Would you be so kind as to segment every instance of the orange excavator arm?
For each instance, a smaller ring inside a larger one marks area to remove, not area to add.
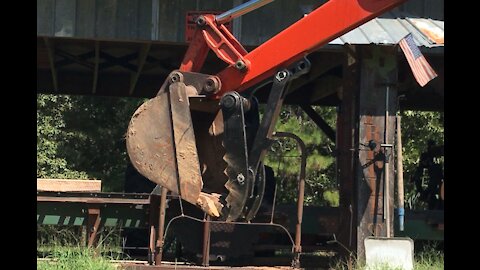
[[[197,21],[198,28],[183,60],[180,70],[185,71],[200,71],[209,49],[213,51],[221,59],[230,65],[215,76],[219,78],[221,86],[211,98],[220,99],[226,92],[233,91],[241,92],[248,88],[273,75],[277,71],[288,66],[324,45],[366,22],[399,5],[407,0],[331,0],[316,9],[252,51],[248,53],[223,24],[236,16],[233,16],[253,5],[258,6],[272,2],[272,0],[265,1],[252,1],[245,3],[245,9],[237,9],[237,13],[230,11],[216,16],[212,15],[201,16]]]
[[[249,221],[255,217],[264,196],[266,178],[263,160],[272,139],[272,133],[291,80],[308,72],[311,65],[306,55],[356,27],[406,1],[404,0],[330,0],[249,53],[223,24],[245,13],[268,3],[273,0],[253,0],[220,15],[205,14],[197,19],[197,28],[179,70],[172,71],[156,96],[139,107],[131,119],[126,136],[127,150],[133,166],[145,177],[177,194],[186,201],[196,205],[209,215],[228,221],[243,220]],[[257,100],[245,91],[268,78],[272,78],[272,86],[261,122],[259,116]],[[216,75],[202,74],[201,70],[210,49],[229,66]]]

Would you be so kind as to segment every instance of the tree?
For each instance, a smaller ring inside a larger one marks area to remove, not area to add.
[[[115,98],[82,96],[48,95],[38,94],[37,99],[37,178],[57,178],[102,179],[104,191],[122,191],[127,163],[127,156],[124,136],[131,116],[144,100],[131,98]],[[294,133],[305,142],[307,154],[306,204],[327,205],[338,206],[338,193],[335,172],[335,159],[333,155],[334,143],[328,139],[298,106],[284,106],[274,130]],[[432,140],[438,144],[443,144],[443,113],[435,112],[402,111],[402,132],[406,204],[412,208],[421,206],[418,201],[413,184],[410,180],[418,163],[420,155],[426,149],[428,140]],[[296,200],[296,182],[298,177],[300,160],[296,144],[293,140],[280,140],[281,145],[274,143],[264,162],[277,171],[276,177],[280,184],[277,199],[281,202],[292,202]],[[324,118],[331,127],[335,127],[336,117],[335,107],[315,107],[314,109]]]
[[[325,205],[338,206],[338,193],[335,175],[335,160],[333,156],[333,149],[335,149],[335,145],[298,106],[283,106],[280,116],[275,128],[276,131],[288,132],[293,133],[301,138],[306,146],[307,158],[305,204]],[[265,163],[277,170],[277,181],[280,185],[277,192],[278,200],[283,203],[296,201],[297,193],[297,182],[300,165],[299,152],[297,148],[296,142],[290,139],[282,139],[277,143],[273,144]],[[336,112],[335,107],[315,107],[316,112],[320,114],[333,129],[336,122]]]
[[[143,100],[130,98],[116,98],[83,96],[45,95],[39,94],[37,98],[37,177],[93,179],[101,179],[105,191],[122,191],[123,187],[125,170],[127,165],[125,141],[124,136],[131,116]]]
[[[421,153],[427,150],[427,144],[429,140],[432,140],[436,145],[444,145],[444,116],[443,112],[431,112],[409,111],[402,111],[401,113],[403,155],[404,176],[405,194],[405,199],[406,207],[412,209],[425,207],[424,203],[418,200],[418,196],[412,178],[415,171],[419,163]],[[443,163],[443,159],[441,159],[437,162]]]

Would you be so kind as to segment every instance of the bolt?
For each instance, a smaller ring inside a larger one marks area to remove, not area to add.
[[[245,179],[244,175],[240,173],[239,175],[238,173],[237,180],[240,185],[243,185],[245,180]]]
[[[304,70],[307,66],[306,62],[302,61],[296,66],[296,71],[300,71]]]
[[[212,76],[207,78],[203,87],[203,90],[208,93],[212,93],[212,94],[218,91],[220,87],[220,82],[218,78],[214,76]]]
[[[283,81],[287,76],[288,75],[287,71],[283,70],[283,71],[278,72],[275,77],[279,82]]]
[[[182,77],[180,73],[176,72],[175,72],[171,74],[170,77],[170,81],[171,83],[175,83],[181,81]]]
[[[196,23],[198,24],[196,25],[203,26],[206,24],[206,20],[204,16],[199,16],[197,19]]]
[[[233,95],[229,94],[227,95],[225,95],[221,100],[221,106],[222,106],[227,109],[230,109],[234,107],[236,103],[236,99]]]
[[[235,68],[237,68],[239,70],[244,70],[246,67],[246,65],[244,61],[240,60],[238,60],[235,64]]]

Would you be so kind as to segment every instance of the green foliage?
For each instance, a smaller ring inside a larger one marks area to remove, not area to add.
[[[334,190],[328,190],[324,192],[324,198],[329,204],[329,206],[336,207],[340,206],[339,205],[339,192],[338,190],[332,191]]]
[[[415,255],[414,270],[444,270],[444,253],[441,249],[440,251],[435,245],[431,245],[424,248],[419,253],[418,251]]]
[[[444,255],[443,251],[439,250],[433,246],[431,246],[417,252],[414,256],[414,270],[444,270]],[[366,267],[365,262],[352,258],[352,262],[348,263],[347,261],[343,260],[337,260],[333,262],[331,268],[329,269],[342,270],[352,269],[357,270],[396,270],[402,268],[397,268],[382,264]],[[350,264],[354,267],[349,267]]]
[[[131,116],[143,100],[138,99],[80,96],[48,95],[38,94],[37,99],[37,178],[62,178],[101,179],[105,191],[123,191],[123,182],[127,159],[124,135]]]
[[[55,95],[38,94],[37,99],[37,178],[60,178],[101,179],[105,191],[122,191],[127,156],[125,146],[124,134],[131,116],[136,109],[144,100],[141,99]],[[291,132],[297,135],[305,142],[307,151],[306,204],[338,206],[338,194],[335,173],[335,160],[332,153],[336,145],[311,121],[301,108],[292,106],[283,106],[275,131]],[[406,208],[417,208],[422,206],[414,189],[414,185],[410,180],[416,168],[421,153],[426,150],[427,142],[430,138],[438,144],[443,144],[443,113],[402,111],[402,131]],[[288,139],[281,139],[278,144],[274,144],[265,162],[276,171],[277,180],[283,179],[277,193],[279,202],[293,202],[296,197],[296,182],[298,178],[300,162],[299,153],[295,141]],[[314,108],[334,129],[336,120],[336,111],[334,107],[316,107]]]
[[[65,135],[66,122],[64,114],[72,109],[72,98],[68,96],[42,95],[37,95],[37,178],[73,178],[84,179],[88,178],[88,174],[84,171],[74,170],[73,166],[61,152],[63,147],[66,143],[66,133]]]
[[[329,139],[303,111],[300,107],[295,106],[283,106],[279,119],[276,124],[275,131],[292,133],[300,137],[306,145],[307,160],[306,177],[306,188],[305,205],[338,205],[338,196],[335,196],[336,184],[334,170],[335,165],[332,151],[335,147],[333,142]],[[296,182],[299,176],[300,160],[300,153],[294,140],[290,139],[281,139],[271,147],[269,154],[266,158],[265,164],[271,166],[276,172],[277,182],[281,180],[277,194],[277,200],[282,203],[292,202],[296,200],[297,186]],[[335,127],[336,115],[335,107],[316,107],[315,109],[327,122],[333,128]],[[325,190],[330,192],[328,196],[324,196]]]
[[[402,111],[401,114],[402,118],[401,122],[402,128],[403,163],[404,171],[405,199],[405,207],[412,209],[421,208],[425,206],[424,202],[419,201],[412,178],[419,163],[421,153],[427,150],[427,144],[428,140],[432,140],[438,145],[444,145],[444,118],[443,113],[437,112]],[[443,158],[438,161],[443,163]]]
[[[74,247],[56,247],[53,252],[53,254],[48,258],[52,259],[48,261],[37,261],[37,269],[42,270],[58,270],[62,269],[75,270],[82,270],[86,269],[93,270],[114,270],[117,268],[105,258],[100,256],[96,256],[94,250],[86,248]]]

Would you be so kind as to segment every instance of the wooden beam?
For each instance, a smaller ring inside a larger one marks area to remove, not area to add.
[[[352,151],[355,147],[354,139],[356,135],[357,104],[359,84],[359,48],[354,45],[346,45],[347,50],[345,50],[343,66],[343,85],[338,95],[341,102],[338,108],[337,118],[336,139],[337,180],[339,184],[339,223],[337,231],[338,241],[347,247],[350,251],[355,252],[357,245],[357,227],[356,208],[358,207],[355,202],[355,172],[356,152]],[[347,250],[341,249],[342,253]]]
[[[321,116],[309,105],[303,104],[299,106],[305,111],[305,112],[325,134],[331,141],[335,142],[336,140],[336,133]]]
[[[133,95],[132,94],[135,89],[136,84],[144,66],[149,52],[151,47],[151,41],[147,43],[142,45],[142,47],[140,48],[137,66],[137,72],[133,74],[132,74],[130,86],[129,91],[129,95]]]
[[[366,46],[361,48],[361,56],[358,104],[358,115],[357,119],[358,127],[358,133],[355,137],[355,149],[365,149],[361,145],[373,140],[378,144],[393,144],[395,131],[395,117],[397,101],[397,90],[396,86],[398,76],[397,59],[394,47]],[[372,151],[357,151],[356,183],[357,247],[357,257],[364,261],[365,255],[364,239],[369,236],[382,237],[390,237],[393,230],[393,219],[394,179],[394,164],[392,156],[393,149],[378,147]],[[385,152],[387,157],[388,165],[385,161]],[[385,112],[388,107],[388,114]]]
[[[310,71],[305,75],[298,78],[292,82],[289,91],[289,93],[295,92],[310,83],[314,81],[328,71],[334,68],[342,65],[343,58],[338,56],[337,54],[333,55],[329,55],[327,56],[323,54],[314,54],[308,57],[314,63],[312,66]]]
[[[65,202],[76,203],[99,204],[108,204],[106,203],[113,204],[148,204],[150,203],[149,199],[121,198],[104,198],[82,197],[64,197],[42,196],[37,196],[37,202]]]
[[[43,39],[45,43],[45,45],[47,49],[48,56],[50,67],[50,71],[51,71],[54,89],[55,92],[58,92],[58,86],[57,73],[56,69],[54,56],[55,54],[54,42],[49,39],[48,37],[44,37]]]
[[[65,58],[54,63],[57,68],[60,68],[64,66],[69,65],[76,62],[69,59]],[[77,55],[75,57],[80,60],[83,61],[85,61],[93,57],[94,57],[94,51],[90,51],[83,54]]]
[[[314,81],[312,85],[312,90],[310,91],[313,91],[311,98],[312,103],[314,103],[324,98],[336,93],[342,89],[342,85],[343,81],[342,79],[336,76],[326,76],[320,80]]]
[[[82,191],[101,191],[101,180],[87,180],[65,179],[37,179],[37,190],[42,191],[54,191],[61,192]]]
[[[73,62],[88,68],[91,69],[95,68],[94,67],[93,64],[82,59],[78,56],[74,55],[71,54],[59,49],[56,49],[56,54],[60,56]]]
[[[94,51],[95,51],[94,60],[94,71],[93,78],[92,93],[95,94],[97,86],[99,69],[99,61],[100,41],[95,40]]]
[[[293,103],[302,104],[312,104],[341,90],[342,86],[342,79],[336,76],[332,75],[327,75],[310,82],[302,86],[295,91],[288,94],[285,101],[289,104],[295,104]]]
[[[101,70],[114,66],[121,66],[131,71],[136,72],[138,67],[134,65],[129,63],[131,61],[135,59],[138,59],[138,54],[137,52],[120,57],[116,57],[104,52],[105,51],[100,51],[100,57],[104,58],[107,62],[105,62],[99,65],[99,69]]]

